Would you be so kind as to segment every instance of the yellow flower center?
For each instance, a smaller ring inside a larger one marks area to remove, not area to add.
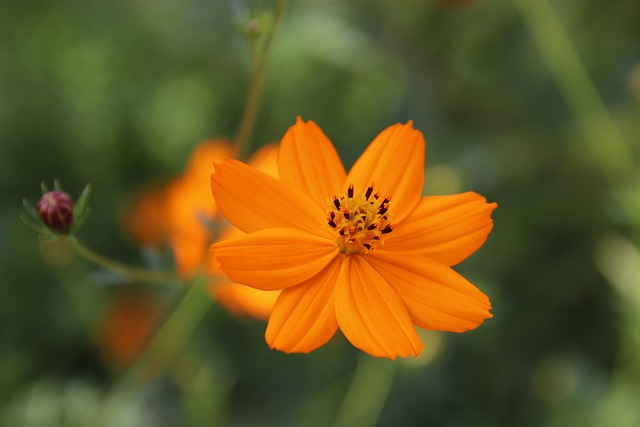
[[[394,227],[390,222],[390,214],[388,213],[391,197],[382,198],[378,192],[374,192],[374,184],[372,183],[363,191],[355,192],[353,184],[349,185],[348,190],[344,193],[335,195],[327,202],[330,210],[328,214],[327,223],[335,232],[336,237],[335,241],[341,252],[347,255],[363,253],[373,250],[383,243],[384,236],[392,232]]]

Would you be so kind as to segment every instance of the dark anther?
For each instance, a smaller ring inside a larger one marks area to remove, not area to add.
[[[373,184],[370,184],[366,191],[365,195],[365,199],[368,200],[372,193],[374,188]]]
[[[368,250],[371,250],[371,245],[366,243],[361,244]]]
[[[334,196],[333,199],[333,204],[335,205],[336,209],[340,209],[340,202],[338,198]]]
[[[335,220],[335,216],[336,216],[335,212],[331,211],[329,214],[328,223],[331,227],[336,228],[337,226],[334,220]]]
[[[382,205],[378,212],[379,215],[383,215],[387,212],[388,208],[388,205]]]
[[[376,223],[374,223],[370,225],[367,228],[367,230],[373,230],[378,227],[378,224]]]
[[[353,198],[354,194],[354,185],[352,184],[350,184],[348,188],[348,189],[347,193],[349,198]]]
[[[387,234],[393,231],[393,227],[392,225],[388,225],[380,232],[383,234]]]
[[[344,229],[341,229],[339,232],[340,235],[344,237],[345,235]]]
[[[343,214],[346,219],[350,219],[350,215],[349,210],[345,208],[343,211]]]

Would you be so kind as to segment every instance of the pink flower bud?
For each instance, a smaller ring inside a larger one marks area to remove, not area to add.
[[[53,190],[45,193],[38,201],[36,207],[36,212],[43,223],[52,231],[63,233],[67,232],[71,227],[73,223],[73,202],[70,196],[65,192],[57,190]]]

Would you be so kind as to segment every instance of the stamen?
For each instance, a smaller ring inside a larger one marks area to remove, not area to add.
[[[368,187],[365,193],[365,200],[369,201],[368,200],[372,193],[374,188],[374,183],[371,183]]]
[[[337,244],[341,253],[348,255],[360,253],[364,254],[374,250],[385,241],[385,236],[395,230],[391,222],[391,216],[389,212],[391,205],[391,196],[381,197],[380,192],[376,191],[375,185],[372,181],[367,188],[356,189],[353,183],[349,184],[345,192],[336,194],[331,199],[327,201],[328,207],[327,223],[335,234]]]
[[[340,209],[340,201],[335,195],[333,198],[333,204],[335,205],[336,209]]]
[[[383,229],[381,231],[382,234],[387,234],[393,231],[393,227],[392,225],[388,225]]]
[[[379,215],[384,215],[387,211],[389,207],[389,203],[391,199],[391,196],[388,196],[381,202],[379,211],[378,212]]]

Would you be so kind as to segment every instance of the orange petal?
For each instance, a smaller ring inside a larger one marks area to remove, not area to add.
[[[390,284],[402,299],[408,310],[412,320],[417,326],[426,329],[461,332],[477,328],[485,319],[493,317],[490,312],[491,304],[488,297],[477,288],[452,269],[425,256],[405,254],[401,255],[389,252],[379,251],[371,254],[371,263]]]
[[[325,222],[325,212],[314,203],[303,193],[256,169],[234,160],[227,160],[215,166],[215,173],[211,175],[211,188],[219,209],[229,221],[244,232],[251,232],[274,227],[293,228],[306,231],[321,236],[328,236],[328,231],[324,228]]]
[[[247,164],[260,170],[273,177],[278,178],[278,168],[277,161],[279,149],[279,144],[272,143],[264,146],[254,153],[248,161]]]
[[[382,196],[392,195],[390,211],[393,215],[393,220],[396,224],[409,214],[417,204],[421,198],[424,176],[425,144],[423,134],[419,131],[413,129],[411,120],[406,125],[396,124],[382,131],[374,140],[353,166],[346,180],[346,185],[353,183],[356,189],[366,189],[369,184],[373,182]]]
[[[382,276],[361,256],[356,256],[343,257],[343,266],[335,291],[334,299],[339,326],[348,340],[356,347],[376,357],[385,357],[393,359],[398,356],[419,355],[423,346],[415,330],[403,301]]]
[[[335,259],[320,273],[302,284],[283,290],[274,307],[268,324],[265,336],[267,342],[272,349],[277,349],[289,353],[307,353],[325,344],[335,333],[338,327],[333,300],[333,293],[340,269],[340,257]]]
[[[225,159],[234,157],[234,148],[228,141],[224,140],[211,139],[202,142],[197,145],[190,155],[187,166],[183,175],[199,183],[198,187],[206,196],[210,190],[208,178],[213,170],[213,164],[221,162]]]
[[[214,202],[210,196],[201,194],[202,187],[196,182],[182,175],[173,181],[167,188],[167,193],[164,213],[166,217],[168,232],[168,240],[174,253],[178,275],[183,278],[193,276],[202,265],[203,258],[206,254],[210,236],[209,222],[215,210]]]
[[[333,241],[304,232],[293,229],[272,228],[245,235],[237,238],[216,243],[211,247],[223,271],[232,281],[263,290],[277,290],[300,284],[319,273],[338,254],[338,248]]]
[[[139,245],[156,248],[160,248],[165,244],[167,235],[167,226],[164,209],[165,205],[166,192],[165,185],[160,183],[153,183],[145,186],[130,200],[125,205],[121,215],[122,220],[125,230],[135,241]]]
[[[210,295],[228,310],[237,316],[246,316],[261,320],[265,320],[269,319],[272,309],[280,293],[279,291],[264,291],[252,288],[247,286],[234,283],[225,283],[223,284],[213,284],[207,288]]]
[[[485,198],[473,192],[447,196],[431,196],[423,198],[412,214],[395,228],[395,238],[389,239],[385,242],[384,250],[399,251],[409,251],[427,255],[431,258],[449,266],[457,264],[465,259],[479,248],[486,240],[493,226],[491,215],[492,211],[497,207],[497,203],[487,203]]]
[[[290,127],[282,139],[278,159],[278,165],[280,177],[283,181],[308,195],[324,210],[326,206],[326,200],[333,195],[345,191],[344,184],[346,173],[339,157],[333,145],[314,121],[303,122],[298,116],[296,124]]]

